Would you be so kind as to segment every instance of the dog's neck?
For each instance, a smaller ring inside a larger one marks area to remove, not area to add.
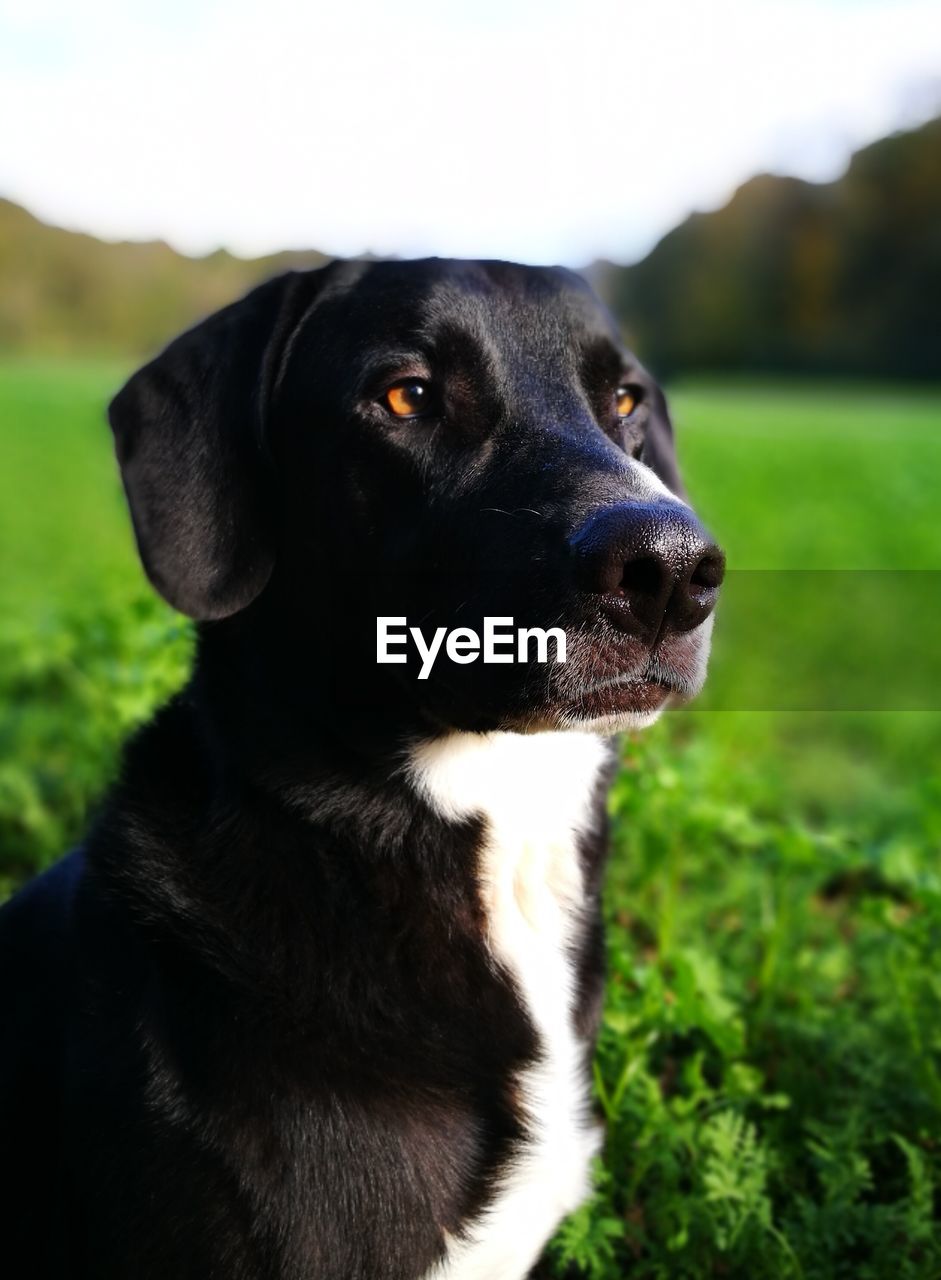
[[[236,774],[270,779],[281,768],[297,782],[316,777],[320,760],[334,769],[338,761],[348,760],[358,773],[397,768],[414,743],[448,736],[457,728],[476,738],[508,727],[476,702],[464,707],[458,724],[439,722],[423,694],[431,688],[405,676],[403,667],[376,663],[376,618],[368,606],[337,597],[327,587],[314,599],[298,598],[291,588],[277,583],[253,606],[232,619],[199,627],[197,658],[189,697],[219,757],[227,759]]]

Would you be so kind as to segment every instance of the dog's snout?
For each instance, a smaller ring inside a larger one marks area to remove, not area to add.
[[[572,536],[570,544],[574,557],[576,584],[583,590],[603,597],[603,611],[623,630],[652,641],[662,634],[688,632],[703,622],[713,609],[724,574],[724,555],[689,508],[674,501],[647,503],[625,503],[594,513]]]

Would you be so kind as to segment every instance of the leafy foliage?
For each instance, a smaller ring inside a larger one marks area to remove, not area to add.
[[[56,860],[81,831],[104,781],[116,773],[122,741],[184,680],[192,645],[188,627],[149,594],[120,601],[120,611],[100,614],[96,608],[75,608],[64,615],[53,612],[28,630],[8,623],[0,634],[0,675],[5,705],[0,727],[0,887],[9,890],[16,881]]]
[[[941,796],[932,784],[913,786],[909,819],[885,829],[876,816],[840,833],[828,822],[813,826],[786,810],[760,771],[743,771],[743,760],[773,726],[743,722],[722,743],[691,715],[688,723],[629,744],[612,802],[617,849],[607,894],[611,978],[596,1068],[597,1097],[609,1123],[604,1170],[593,1205],[569,1221],[553,1246],[562,1276],[603,1229],[604,1248],[594,1250],[591,1276],[684,1277],[932,1277],[941,1273],[936,1197],[941,1175],[941,1039],[938,1035],[941,990],[935,976],[941,929],[934,847],[925,847],[916,873],[913,851],[922,830],[939,831]]]

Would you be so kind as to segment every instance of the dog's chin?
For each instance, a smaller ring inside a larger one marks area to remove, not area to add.
[[[518,732],[535,732],[568,730],[610,735],[628,731],[642,730],[653,724],[667,707],[686,700],[686,696],[675,688],[655,680],[628,678],[614,678],[609,681],[588,685],[576,695],[550,704],[504,723],[503,727]]]
[[[667,707],[680,696],[678,689],[657,680],[629,678],[603,682],[586,688],[568,705],[561,709],[562,726],[603,733],[614,733],[645,728],[653,724]]]
[[[592,733],[603,736],[612,736],[627,732],[638,732],[649,727],[657,721],[668,703],[665,703],[660,709],[649,713],[628,712],[598,716],[588,719],[570,719],[561,726],[566,731]]]

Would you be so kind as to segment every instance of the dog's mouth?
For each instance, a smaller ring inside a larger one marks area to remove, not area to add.
[[[522,732],[569,729],[611,733],[649,726],[666,707],[685,702],[698,694],[704,682],[710,645],[712,616],[688,631],[652,638],[627,634],[597,618],[573,618],[553,617],[555,635],[550,641],[547,621],[529,617],[518,635],[528,637],[516,662],[505,651],[493,659],[499,665],[490,667],[484,650],[477,665],[452,665],[447,651],[435,666],[426,661],[429,676],[407,681],[407,687],[423,694],[421,711],[435,722],[463,728],[497,727]],[[499,615],[498,622],[509,623],[513,619]],[[532,639],[541,632],[541,647]]]
[[[683,693],[679,686],[660,679],[642,676],[626,676],[594,683],[580,690],[565,710],[567,716],[583,719],[593,719],[623,715],[650,715],[662,709],[671,697],[682,697]]]
[[[688,701],[699,693],[704,681],[710,645],[711,618],[704,626],[684,635],[669,637],[652,650],[632,644],[627,647],[592,644],[576,647],[575,660],[559,708],[561,720],[569,724],[597,721],[618,722],[625,727],[650,723],[665,707]]]

